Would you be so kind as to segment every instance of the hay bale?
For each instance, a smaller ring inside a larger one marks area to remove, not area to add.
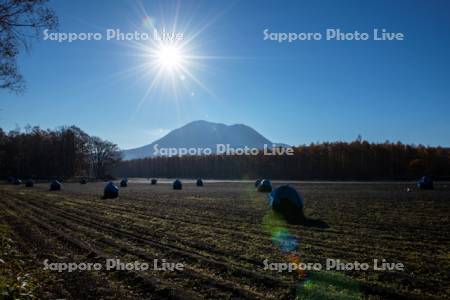
[[[258,187],[260,184],[261,183],[261,179],[257,179],[254,184],[255,188],[259,188]]]
[[[57,180],[53,180],[50,185],[50,191],[59,191],[61,190],[62,184]]]
[[[124,178],[125,179],[122,179],[120,183],[120,187],[127,187],[128,185],[128,179]]]
[[[182,182],[178,179],[176,179],[173,183],[173,189],[176,190],[182,190]]]
[[[23,184],[22,180],[21,180],[17,178],[15,178],[13,182],[14,185],[22,185]]]
[[[198,178],[200,179],[197,179],[196,184],[197,187],[203,187],[203,183],[202,179]]]
[[[272,191],[272,186],[270,181],[265,179],[263,179],[257,188],[258,192],[269,193]]]
[[[32,179],[28,179],[25,184],[26,187],[34,187],[34,181]]]
[[[104,191],[104,198],[107,199],[113,199],[118,197],[119,195],[119,188],[111,181],[105,186]]]
[[[88,183],[87,179],[83,178],[79,181],[81,182],[79,183],[83,185]]]
[[[305,220],[303,206],[304,208],[304,200],[295,189],[288,185],[284,185],[275,189],[270,193],[269,198],[269,204],[272,209],[279,214],[289,223],[297,224]]]
[[[151,179],[151,183],[152,185],[156,185],[157,183],[157,179]]]
[[[434,183],[431,177],[429,176],[423,176],[417,183],[417,187],[422,190],[433,190],[434,188]]]

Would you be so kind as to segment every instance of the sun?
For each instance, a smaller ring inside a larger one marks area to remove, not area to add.
[[[163,45],[159,45],[158,49],[156,50],[155,57],[157,65],[161,68],[168,71],[172,71],[179,70],[182,66],[184,58],[181,48],[174,45],[167,45],[161,44]]]
[[[202,24],[196,24],[191,22],[194,18],[189,16],[186,20],[178,18],[178,4],[173,16],[163,16],[159,18],[149,16],[144,7],[140,5],[143,16],[142,26],[135,27],[137,32],[146,32],[148,37],[131,41],[125,44],[131,51],[126,54],[137,58],[137,63],[129,68],[118,73],[118,77],[132,77],[141,82],[145,90],[137,105],[134,115],[141,110],[145,102],[157,99],[179,103],[193,97],[201,98],[200,89],[213,98],[219,99],[208,87],[199,76],[212,71],[213,67],[208,61],[215,60],[229,59],[229,57],[206,55],[202,52],[201,46],[206,43],[199,40],[201,33],[207,29],[212,23]]]

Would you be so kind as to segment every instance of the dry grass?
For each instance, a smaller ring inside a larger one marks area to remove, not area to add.
[[[104,183],[64,184],[62,192],[49,192],[47,185],[38,185],[33,189],[11,186],[0,186],[0,212],[2,223],[10,229],[19,251],[28,258],[25,268],[35,269],[43,266],[42,261],[47,258],[53,261],[101,261],[106,258],[118,257],[128,261],[151,261],[156,258],[185,263],[185,270],[181,272],[165,272],[150,270],[143,272],[112,272],[108,271],[67,273],[43,272],[35,274],[39,283],[33,291],[37,297],[93,298],[213,298],[309,299],[402,298],[450,298],[450,266],[450,190],[444,185],[437,186],[439,190],[406,192],[407,184],[294,183],[306,199],[305,213],[310,218],[323,220],[330,228],[311,226],[286,226],[300,241],[300,256],[302,261],[324,263],[325,258],[336,258],[346,261],[370,262],[375,258],[404,263],[407,269],[403,272],[357,271],[310,273],[308,285],[304,285],[295,273],[280,273],[263,269],[263,261],[282,262],[287,260],[273,243],[263,223],[264,216],[270,213],[267,202],[267,194],[257,193],[251,183],[205,183],[205,187],[199,188],[192,184],[184,184],[182,191],[174,191],[169,184],[132,183],[126,188],[121,189],[119,198],[114,200],[101,200]]]

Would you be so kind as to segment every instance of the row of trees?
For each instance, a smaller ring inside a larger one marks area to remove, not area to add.
[[[343,179],[358,180],[415,178],[426,174],[438,177],[450,177],[450,148],[405,145],[400,143],[387,143],[377,144],[359,140],[349,143],[341,142],[314,144],[294,147],[294,155],[269,156],[261,154],[254,156],[241,156],[219,155],[171,157],[155,157],[121,162],[121,156],[117,145],[99,138],[90,136],[75,126],[59,128],[55,130],[44,130],[38,127],[28,127],[25,131],[15,130],[5,133],[0,127],[0,176],[4,178],[10,176],[40,178],[68,178],[76,176],[86,176],[104,178],[110,175],[129,177],[192,177],[233,179],[246,178],[262,178],[302,180],[319,179]]]
[[[76,176],[94,176],[103,179],[120,160],[120,154],[117,145],[99,138],[90,136],[75,126],[59,128],[55,130],[44,130],[38,127],[27,127],[25,131],[15,130],[5,133],[0,127],[0,176],[4,178],[11,176],[23,178],[68,178]]]
[[[450,149],[438,147],[430,147],[406,145],[399,143],[387,143],[377,144],[358,140],[350,143],[342,142],[314,144],[295,147],[294,155],[270,156],[261,154],[256,156],[231,156],[221,155],[170,157],[155,157],[121,162],[115,170],[116,176],[143,177],[192,177],[233,179],[242,178],[263,178],[300,180],[323,179],[336,180],[340,179],[349,180],[391,179],[415,178],[427,174],[437,177],[450,177]]]

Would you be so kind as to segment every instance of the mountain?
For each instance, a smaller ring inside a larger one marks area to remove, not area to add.
[[[182,127],[172,131],[160,139],[148,145],[134,149],[124,150],[123,155],[124,159],[127,160],[148,157],[158,155],[155,151],[155,147],[160,150],[159,155],[166,155],[170,151],[181,151],[180,148],[188,149],[209,148],[215,153],[218,145],[229,145],[233,148],[241,148],[245,147],[261,149],[266,145],[271,148],[272,142],[250,127],[242,124],[227,125],[199,120],[191,122]]]

